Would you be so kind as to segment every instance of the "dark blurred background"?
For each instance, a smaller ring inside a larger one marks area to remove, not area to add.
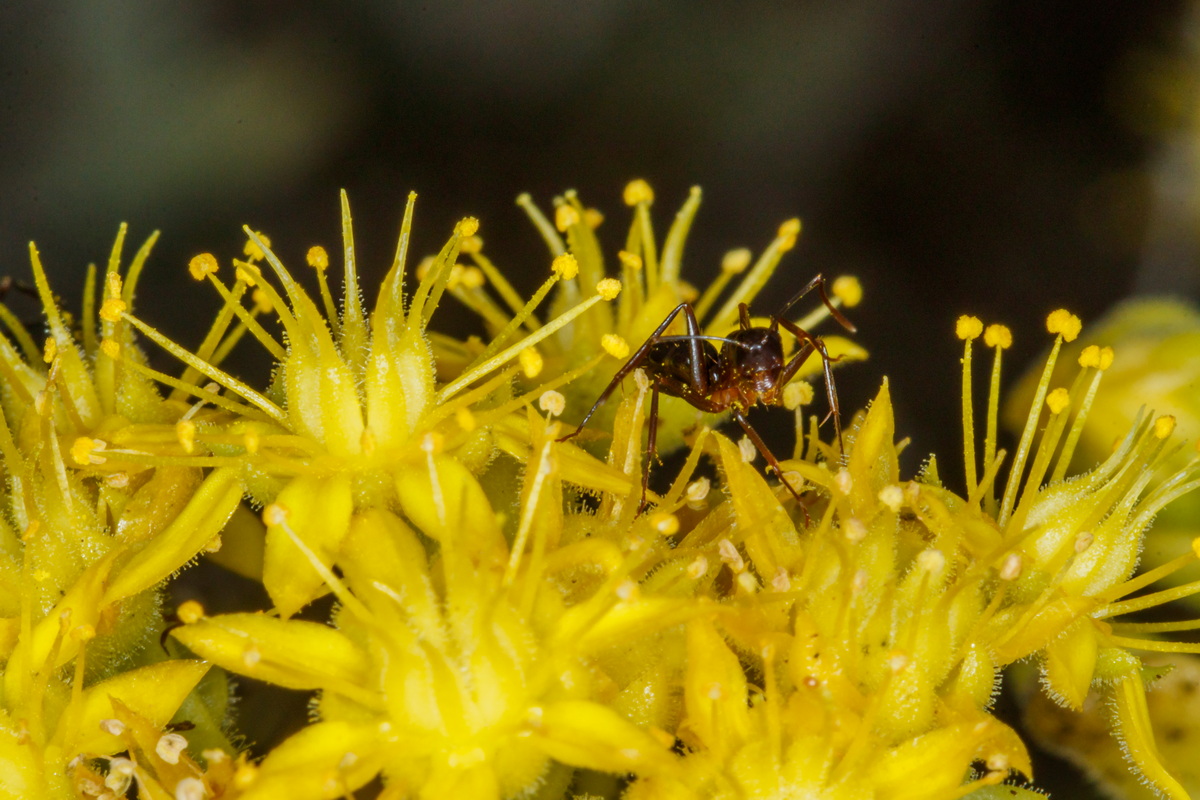
[[[1018,340],[1009,365],[1022,365],[1047,345],[1043,315],[1063,305],[1091,321],[1132,291],[1200,294],[1197,254],[1196,9],[1184,2],[1113,3],[1042,0],[828,0],[723,4],[693,0],[475,3],[294,2],[285,4],[128,2],[0,5],[0,273],[28,280],[27,241],[36,239],[56,288],[75,309],[85,264],[105,261],[119,221],[131,223],[130,253],[153,228],[163,231],[140,292],[141,314],[181,341],[194,342],[216,306],[211,292],[191,286],[184,267],[194,254],[211,250],[224,260],[241,252],[244,222],[270,235],[284,261],[298,268],[310,244],[339,248],[338,188],[349,190],[365,286],[389,264],[407,191],[418,190],[416,252],[435,252],[460,216],[476,214],[490,255],[526,290],[547,272],[547,251],[512,200],[527,190],[547,209],[553,196],[571,187],[608,215],[601,234],[615,255],[629,220],[620,192],[630,178],[645,178],[656,188],[656,227],[663,233],[692,184],[706,194],[686,252],[685,276],[703,286],[731,247],[765,247],[781,220],[800,215],[805,233],[759,302],[768,312],[816,272],[859,274],[868,294],[853,315],[872,360],[839,373],[843,408],[860,408],[890,376],[901,435],[912,436],[908,471],[928,452],[942,453],[942,474],[957,486],[961,477],[956,316],[967,312],[1011,325]],[[435,318],[444,330],[454,324],[451,300]],[[240,355],[242,370],[264,369],[264,359]]]
[[[685,257],[686,275],[702,286],[730,247],[763,248],[782,219],[801,216],[805,232],[759,303],[768,310],[818,271],[861,275],[867,299],[853,314],[873,363],[842,370],[843,406],[859,408],[890,375],[902,433],[915,438],[910,458],[941,451],[946,476],[958,478],[956,315],[967,312],[1012,325],[1018,340],[1011,364],[1022,364],[1046,345],[1041,319],[1061,304],[1091,320],[1134,289],[1197,294],[1192,136],[1194,10],[1183,2],[1130,3],[828,0],[812,2],[563,2],[293,3],[287,4],[131,2],[0,6],[0,272],[28,279],[27,242],[35,239],[62,295],[76,303],[84,265],[105,260],[118,222],[129,221],[133,248],[154,228],[163,230],[141,292],[143,315],[188,342],[211,317],[212,292],[183,287],[187,259],[204,250],[226,259],[240,252],[244,222],[269,234],[285,261],[299,267],[310,244],[339,245],[337,189],[349,190],[365,285],[389,263],[406,192],[418,190],[417,253],[436,251],[459,216],[477,215],[491,256],[526,288],[546,274],[546,250],[512,199],[527,190],[544,206],[568,187],[608,214],[601,232],[615,254],[629,221],[619,193],[630,178],[643,177],[655,187],[657,228],[664,230],[693,183],[706,193]]]

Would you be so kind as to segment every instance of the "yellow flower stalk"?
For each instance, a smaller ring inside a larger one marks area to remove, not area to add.
[[[821,437],[808,383],[779,387],[796,420],[796,448],[769,482],[749,441],[734,442],[684,402],[661,412],[684,463],[646,513],[639,502],[652,379],[639,369],[595,418],[594,454],[563,440],[638,346],[679,303],[691,303],[708,336],[736,326],[738,304],[755,300],[800,231],[789,221],[758,259],[734,250],[714,284],[701,292],[682,281],[682,251],[700,199],[694,191],[660,244],[653,232],[651,188],[639,180],[625,187],[634,222],[610,273],[593,232],[601,217],[568,192],[549,220],[524,196],[520,201],[551,248],[545,283],[525,300],[484,252],[474,219],[461,220],[440,252],[405,274],[414,205],[410,195],[394,260],[371,307],[362,300],[348,203],[342,198],[345,297],[338,305],[328,284],[329,253],[311,248],[314,291],[279,260],[266,237],[248,228],[246,253],[228,268],[206,253],[188,268],[225,303],[194,351],[166,339],[134,303],[144,253],[121,271],[118,244],[103,282],[91,278],[79,333],[58,307],[36,254],[33,268],[51,332],[44,348],[5,310],[11,340],[0,340],[4,505],[0,554],[0,797],[344,798],[372,790],[385,798],[519,798],[946,800],[1034,796],[1014,783],[1035,779],[1024,735],[992,714],[1005,666],[1034,660],[1049,703],[1072,715],[1102,703],[1131,771],[1168,798],[1188,796],[1172,750],[1154,737],[1146,688],[1163,675],[1137,653],[1194,654],[1200,646],[1170,636],[1200,623],[1144,621],[1137,614],[1200,593],[1200,583],[1156,587],[1200,557],[1200,543],[1138,574],[1143,534],[1158,511],[1200,486],[1200,467],[1179,442],[1180,416],[1138,414],[1097,466],[1071,472],[1115,355],[1100,342],[1073,354],[1075,377],[1055,377],[1082,323],[1064,310],[1047,318],[1054,341],[1012,456],[998,448],[1000,361],[1013,333],[966,316],[955,327],[963,343],[964,491],[944,487],[932,458],[916,477],[902,475],[888,381],[839,436]],[[224,541],[239,551],[215,557],[264,583],[272,609],[210,615],[194,600],[180,604],[169,642],[201,659],[168,659],[158,644],[160,586],[183,566]],[[222,732],[224,672],[313,695],[310,720],[282,742],[239,754]],[[277,362],[270,385],[258,386],[221,367],[233,347],[250,338]],[[480,315],[487,341],[439,334],[434,311],[448,293]],[[980,342],[995,352],[978,434],[972,357]],[[184,363],[178,376],[151,370],[137,343],[147,338]],[[261,509],[261,525],[226,522],[243,500]],[[336,600],[328,620],[300,611],[326,592]],[[834,285],[835,303],[853,306],[861,289],[846,281]],[[829,340],[833,354],[861,355],[856,345]],[[825,310],[798,322],[811,330]]]

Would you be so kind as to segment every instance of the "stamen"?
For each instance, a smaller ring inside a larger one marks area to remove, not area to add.
[[[1006,527],[1016,502],[1019,489],[1024,486],[1026,491],[1036,491],[1037,487],[1022,480],[1025,466],[1050,381],[1062,343],[1074,340],[1080,331],[1081,324],[1078,318],[1062,308],[1051,313],[1047,319],[1047,329],[1056,336],[1051,352],[1047,359],[1018,447],[1006,486],[1001,506],[998,522],[1002,528]]]
[[[1072,396],[1077,396],[1079,387],[1087,374],[1088,369],[1097,369],[1080,404],[1051,478],[1052,484],[1064,478],[1072,458],[1097,392],[1103,372],[1111,365],[1113,358],[1113,350],[1107,347],[1103,348],[1093,345],[1083,349],[1078,362],[1082,369],[1072,390]]]
[[[800,219],[793,219],[787,221],[780,226],[776,237],[759,258],[709,324],[705,326],[706,331],[716,332],[731,328],[736,323],[739,303],[748,303],[755,297],[772,275],[784,253],[793,248],[801,229]]]
[[[545,325],[539,330],[465,372],[461,376],[442,388],[437,395],[437,403],[443,402],[479,378],[516,357],[524,349],[536,344],[554,333],[601,301],[614,299],[620,290],[620,282],[612,279],[604,279],[597,286],[597,293]]]
[[[985,435],[984,464],[998,466],[997,455],[997,437],[1002,351],[1012,346],[1012,335],[1010,329],[1002,325],[994,324],[987,327],[984,333],[984,343],[995,350],[988,397],[987,426]],[[990,487],[983,496],[985,512],[994,517],[998,511],[994,493]],[[994,482],[995,473],[991,476]]]
[[[722,259],[721,270],[716,279],[711,282],[698,301],[693,306],[697,320],[703,322],[709,311],[726,287],[734,275],[743,273],[750,264],[752,257],[751,250],[744,248],[739,248],[726,253]]]
[[[702,194],[699,186],[692,186],[689,192],[689,197],[677,213],[665,240],[661,260],[661,280],[666,284],[679,282],[684,245],[701,201]]]
[[[534,203],[529,193],[522,193],[516,199],[516,204],[524,210],[534,226],[542,236],[552,254],[556,256],[566,253],[566,247],[555,228]]]
[[[973,494],[977,486],[976,458],[975,453],[975,438],[973,414],[972,379],[971,369],[972,363],[972,341],[983,333],[983,324],[977,317],[964,315],[958,318],[956,326],[956,335],[964,341],[964,354],[962,360],[962,378],[961,383],[963,432],[966,484],[968,495]]]
[[[212,365],[202,361],[195,356],[132,315],[126,314],[122,317],[129,322],[146,336],[175,357],[229,390],[241,396],[253,404],[264,413],[279,422],[285,421],[287,417],[286,413],[267,398],[239,380]]]

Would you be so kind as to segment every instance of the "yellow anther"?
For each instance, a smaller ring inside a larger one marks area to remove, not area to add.
[[[254,305],[254,310],[260,313],[269,313],[273,308],[272,302],[270,296],[260,288],[255,288],[250,295]]]
[[[748,464],[753,462],[757,454],[757,450],[753,442],[748,437],[744,436],[736,442],[742,461]]]
[[[464,289],[477,289],[483,286],[485,282],[485,276],[481,269],[473,266],[466,266],[462,268],[460,276],[460,282]]]
[[[456,231],[461,237],[471,237],[475,235],[479,228],[479,219],[472,217],[466,217],[457,224]]]
[[[1115,356],[1113,348],[1107,346],[1101,348],[1098,365],[1100,370],[1107,370],[1111,365]]]
[[[587,208],[584,212],[584,221],[590,229],[596,230],[604,221],[604,215],[598,209],[592,208]]]
[[[623,250],[618,253],[618,257],[623,267],[633,270],[640,270],[644,267],[642,257],[636,254]]]
[[[415,276],[419,281],[423,281],[427,276],[434,263],[434,258],[431,256],[426,256],[419,262],[415,270]]]
[[[73,443],[70,451],[73,460],[77,465],[86,466],[104,463],[105,459],[95,453],[104,449],[105,445],[103,441],[85,437],[78,437]]]
[[[156,743],[155,752],[165,763],[173,765],[178,764],[180,755],[187,746],[187,741],[182,735],[175,733],[167,733],[160,737]]]
[[[622,289],[622,285],[619,280],[611,278],[604,278],[596,286],[596,291],[604,300],[609,301],[614,300],[620,293]]]
[[[1170,415],[1166,415],[1156,418],[1154,425],[1154,435],[1159,439],[1166,439],[1173,433],[1176,426],[1176,420],[1174,416]]]
[[[801,231],[801,222],[799,218],[793,218],[782,223],[778,230],[778,237],[780,240],[780,251],[786,251],[792,249],[795,245],[797,239]]]
[[[198,601],[192,600],[188,600],[178,606],[176,610],[176,615],[179,621],[185,624],[193,624],[204,618],[205,614],[204,608]]]
[[[101,341],[100,345],[100,349],[103,354],[112,360],[116,360],[120,357],[121,351],[121,345],[115,340],[106,338]]]
[[[235,263],[235,274],[237,279],[249,287],[254,287],[261,279],[261,272],[255,265],[243,262]]]
[[[1016,580],[1021,574],[1023,566],[1023,561],[1020,553],[1010,553],[1005,559],[999,572],[999,576],[1001,580],[1010,581]]]
[[[290,515],[290,511],[287,507],[277,503],[270,503],[264,507],[262,514],[263,523],[269,526],[278,526],[286,523]]]
[[[789,410],[794,410],[801,406],[810,404],[814,398],[814,392],[811,384],[803,380],[796,380],[786,385],[783,394],[783,402],[785,407]]]
[[[1049,314],[1046,321],[1047,330],[1051,333],[1061,335],[1066,342],[1071,342],[1077,337],[1081,330],[1082,324],[1079,318],[1065,309],[1058,309]]]
[[[650,517],[650,525],[658,534],[664,537],[668,537],[673,535],[679,531],[680,525],[678,518],[673,514],[666,512],[657,512]]]
[[[721,561],[729,567],[735,573],[741,573],[745,568],[745,562],[737,548],[728,538],[722,538],[718,540],[718,553]]]
[[[551,271],[559,275],[564,280],[571,280],[578,274],[579,268],[577,260],[573,254],[569,253],[564,253],[555,257],[551,265]]]
[[[709,478],[705,477],[701,477],[687,486],[685,494],[689,503],[700,503],[704,501],[708,495],[711,489],[711,482]]]
[[[547,390],[540,395],[538,402],[540,408],[552,416],[561,416],[566,407],[566,399],[562,393],[554,390]]]
[[[261,438],[258,429],[250,428],[245,431],[243,435],[243,446],[245,447],[247,454],[258,454],[261,444]]]
[[[1082,350],[1077,361],[1081,367],[1088,368],[1098,368],[1100,363],[1100,348],[1096,345],[1089,345]]]
[[[474,254],[482,252],[483,246],[483,240],[476,235],[462,237],[460,241],[460,252],[466,254]]]
[[[994,324],[988,326],[984,333],[984,341],[986,346],[994,348],[1007,349],[1011,347],[1012,343],[1012,334],[1010,329],[1006,326],[999,324]]]
[[[45,340],[43,352],[43,361],[48,364],[53,362],[57,354],[57,342],[53,337],[49,337]]]
[[[176,425],[176,437],[186,453],[190,454],[194,451],[196,427],[194,422],[187,420],[180,420]]]
[[[646,181],[642,179],[635,179],[626,185],[623,194],[623,199],[626,205],[633,206],[643,203],[648,205],[653,203],[654,199],[654,194],[652,189]]]
[[[422,436],[420,444],[420,449],[427,454],[437,454],[443,451],[444,443],[444,437],[439,433],[435,431],[429,431]]]
[[[904,493],[901,487],[895,484],[886,486],[878,492],[878,499],[893,513],[897,513],[901,510],[904,500]]]
[[[565,232],[571,227],[579,223],[580,219],[577,210],[572,206],[564,203],[556,208],[555,215],[555,225],[559,232]]]
[[[306,256],[306,260],[309,266],[319,271],[324,271],[330,266],[329,257],[327,252],[321,245],[315,245],[308,250]]]
[[[458,408],[455,413],[455,420],[461,430],[467,432],[472,431],[478,426],[474,415],[468,407],[463,406]]]
[[[855,517],[850,517],[843,523],[842,532],[845,538],[852,543],[857,543],[863,541],[869,533],[869,529],[862,521]]]
[[[126,311],[127,307],[126,303],[118,297],[109,297],[103,301],[99,314],[100,318],[105,321],[114,323],[120,321],[122,314]]]
[[[531,379],[536,377],[542,370],[544,366],[544,361],[540,353],[533,347],[528,347],[519,352],[518,359],[523,373],[526,377]]]
[[[983,331],[983,326],[981,320],[977,317],[969,315],[961,315],[956,322],[956,335],[959,339],[966,340],[972,340],[980,336]]]
[[[256,261],[265,258],[265,253],[254,240],[248,239],[244,247],[243,252],[251,261]],[[271,243],[268,237],[260,232],[257,232],[257,236],[264,246],[269,248]]]
[[[630,347],[627,341],[618,334],[610,333],[602,335],[601,340],[602,348],[610,355],[617,359],[622,360],[627,358],[630,351]]]
[[[859,304],[863,296],[863,289],[859,280],[854,276],[840,276],[832,282],[831,291],[835,298],[840,299],[845,307],[852,308]]]
[[[945,566],[946,560],[944,554],[939,550],[933,548],[924,550],[916,556],[916,565],[926,572],[937,573],[941,571]]]
[[[722,259],[721,268],[723,272],[731,274],[738,274],[742,272],[750,265],[752,258],[752,254],[750,250],[746,248],[738,248],[727,252]]]
[[[207,275],[217,273],[219,265],[217,259],[210,253],[203,253],[194,257],[189,261],[188,268],[189,273],[193,279],[199,281],[204,279]]]
[[[1069,407],[1070,403],[1070,392],[1065,388],[1060,387],[1055,389],[1049,393],[1045,401],[1047,406],[1053,414],[1059,414]]]

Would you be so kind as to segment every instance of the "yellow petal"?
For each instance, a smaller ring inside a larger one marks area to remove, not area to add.
[[[1044,676],[1052,697],[1072,709],[1081,711],[1094,675],[1098,649],[1095,629],[1088,618],[1075,623],[1064,634],[1047,645],[1044,651]]]
[[[108,605],[156,585],[189,562],[217,535],[237,507],[242,497],[242,485],[234,468],[221,468],[211,472],[176,519],[118,568],[104,596],[103,604]]]
[[[118,700],[158,727],[165,725],[173,716],[186,697],[209,669],[209,664],[195,660],[173,660],[150,665],[122,673],[92,686],[85,690],[76,734],[72,740],[64,743],[64,751],[70,754],[81,752],[97,755],[104,755],[119,752],[127,747],[123,740],[101,729],[101,721],[117,717],[112,698]]]
[[[1175,800],[1188,800],[1189,794],[1167,769],[1157,749],[1147,707],[1146,694],[1140,669],[1134,669],[1114,686],[1112,691],[1115,732],[1122,740],[1127,760],[1145,779],[1166,796]]]
[[[172,635],[195,653],[231,671],[294,689],[312,689],[325,688],[349,694],[352,698],[370,697],[372,693],[361,687],[368,681],[369,661],[355,643],[342,633],[323,624],[299,620],[284,620],[260,614],[238,613],[205,618],[172,631]]]
[[[712,624],[704,620],[693,620],[687,627],[687,645],[688,665],[684,685],[686,713],[682,728],[709,750],[718,762],[735,751],[744,743],[750,729],[746,677],[736,655],[730,650],[723,637]]]
[[[253,780],[240,796],[241,800],[322,800],[345,797],[377,775],[382,765],[382,747],[386,737],[378,724],[351,723],[342,721],[326,721],[309,725],[273,749],[259,766]]]
[[[329,476],[301,476],[290,482],[278,495],[274,503],[287,511],[284,524],[328,567],[332,565],[341,549],[342,542],[349,528],[353,504],[349,477],[343,474]],[[269,525],[267,529],[263,570],[263,584],[282,617],[289,617],[313,600],[327,593],[329,589],[304,552],[300,549],[281,525]]]
[[[669,751],[651,735],[630,723],[605,706],[587,701],[564,701],[542,708],[534,725],[533,738],[549,756],[565,764],[608,772],[650,774],[670,769],[673,759]]]

